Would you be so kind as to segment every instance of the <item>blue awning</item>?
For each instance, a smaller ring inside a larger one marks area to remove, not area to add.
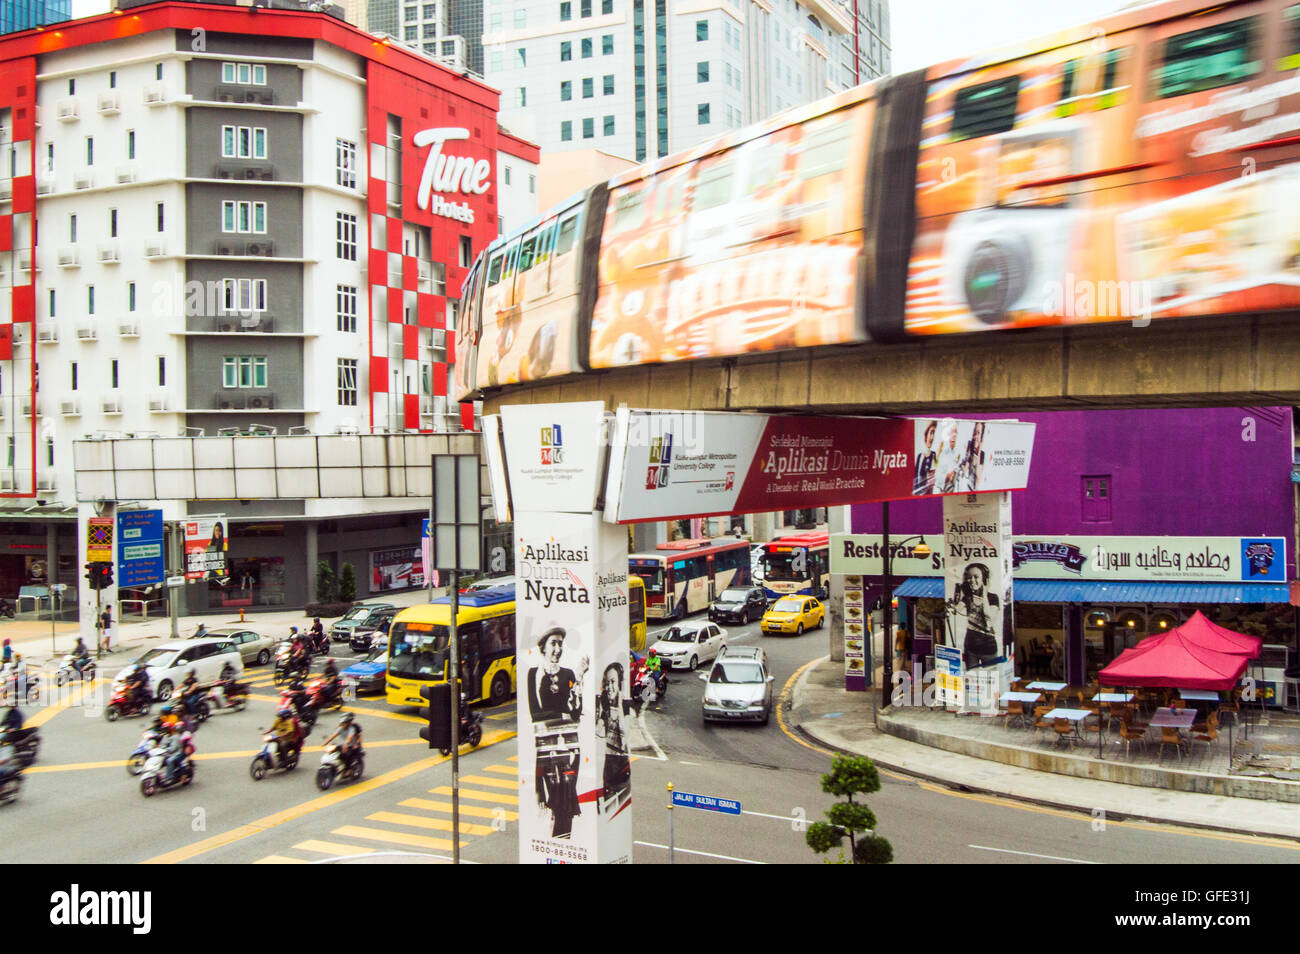
[[[1287,584],[1068,581],[1018,580],[1014,584],[1015,602],[1057,603],[1139,603],[1163,604],[1290,603],[1290,590]],[[938,577],[914,577],[906,580],[893,589],[897,597],[944,598],[943,579]]]

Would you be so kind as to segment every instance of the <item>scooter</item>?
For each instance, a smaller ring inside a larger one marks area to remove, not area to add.
[[[23,779],[21,768],[17,768],[0,782],[0,804],[7,803],[16,799],[21,788],[22,777]]]
[[[0,672],[0,704],[14,704],[24,700],[27,705],[38,705],[40,696],[40,677],[29,669],[21,675],[11,663]]]
[[[232,681],[228,683],[217,683],[210,688],[206,698],[206,702],[212,710],[228,709],[235,711],[240,711],[246,707],[251,684]]]
[[[15,757],[22,769],[30,766],[36,759],[40,741],[39,731],[35,727],[27,729],[19,729],[6,731],[0,738],[0,744],[11,745],[15,751]]]
[[[290,771],[297,767],[301,751],[301,746],[289,750],[281,757],[277,757],[277,747],[274,735],[269,733],[263,736],[264,745],[262,750],[256,755],[250,764],[249,770],[251,778],[255,781],[261,781],[271,769]]]
[[[55,683],[59,686],[79,680],[94,680],[96,673],[96,664],[93,658],[89,659],[79,673],[74,664],[75,656],[69,652],[64,658],[55,675]]]
[[[663,698],[666,694],[669,681],[665,673],[660,672],[657,679],[652,671],[642,665],[634,675],[631,687],[631,699],[634,704],[641,705],[644,701],[656,701]]]
[[[322,791],[330,790],[336,779],[347,781],[361,778],[364,771],[364,751],[358,752],[350,766],[345,765],[339,744],[335,743],[328,746],[322,754],[321,764],[316,775],[316,785]]]
[[[194,779],[193,759],[187,755],[170,778],[166,778],[165,760],[167,753],[162,747],[154,747],[150,751],[141,776],[140,788],[143,797],[150,797],[157,792],[176,787],[188,786]]]
[[[284,644],[277,652],[275,661],[274,676],[274,681],[276,685],[291,681],[295,677],[304,678],[310,673],[310,652],[301,664],[293,665],[289,663],[290,652],[288,644]]]
[[[143,733],[140,742],[128,757],[126,764],[128,775],[137,776],[143,771],[151,750],[156,747],[160,736],[156,729],[150,728]]]
[[[481,743],[483,731],[482,726],[482,717],[479,712],[469,709],[463,705],[457,739],[463,744],[467,744],[471,749],[476,747]],[[450,755],[450,747],[439,750],[444,757]]]
[[[341,679],[331,690],[328,680],[320,678],[307,685],[306,689],[308,704],[316,713],[332,709],[341,709],[344,701]]]
[[[295,715],[305,730],[310,731],[314,726],[317,720],[319,712],[311,697],[306,690],[281,689],[281,705],[287,705],[293,710]]]
[[[123,716],[148,715],[152,705],[151,693],[147,693],[143,701],[132,698],[132,694],[125,684],[115,686],[109,705],[105,709],[104,715],[107,721],[114,722]]]

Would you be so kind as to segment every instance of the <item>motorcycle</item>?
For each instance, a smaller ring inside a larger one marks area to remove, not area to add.
[[[301,752],[301,746],[287,750],[282,757],[277,757],[277,747],[274,735],[269,733],[263,736],[264,746],[251,762],[249,770],[251,778],[255,781],[261,781],[271,769],[290,771],[297,767]]]
[[[311,655],[329,655],[330,645],[330,639],[323,630],[321,633],[314,635],[308,632],[304,634],[304,641]]]
[[[151,728],[142,733],[140,742],[128,757],[126,764],[128,774],[135,776],[139,775],[143,770],[147,761],[150,751],[157,746],[160,735],[155,729]]]
[[[55,675],[56,686],[61,686],[79,680],[94,680],[96,673],[96,664],[93,658],[89,660],[79,673],[74,664],[75,656],[69,652],[64,658]]]
[[[15,799],[19,793],[23,776],[22,775],[21,769],[17,769],[0,781],[0,803],[7,803]]]
[[[227,683],[218,683],[210,688],[206,698],[206,702],[212,710],[227,709],[235,711],[240,711],[246,707],[251,684],[231,681]],[[224,694],[224,705],[222,700]]]
[[[296,677],[305,678],[310,672],[310,654],[300,664],[290,665],[290,651],[288,645],[284,644],[277,652],[275,661],[274,676],[274,683],[278,685],[291,681]]]
[[[31,765],[36,759],[40,741],[39,731],[35,728],[12,730],[5,732],[0,744],[11,745],[14,749],[14,756],[20,767],[25,768]]]
[[[281,704],[290,706],[305,730],[310,731],[314,726],[317,720],[319,712],[311,697],[306,690],[294,690],[290,688],[281,690]]]
[[[157,792],[176,787],[187,786],[193,781],[194,771],[192,758],[187,755],[170,778],[166,776],[165,762],[166,750],[160,747],[154,747],[150,751],[141,776],[141,792],[144,797],[150,797]]]
[[[112,697],[104,712],[106,720],[110,722],[115,722],[122,716],[146,715],[150,713],[152,705],[151,693],[146,692],[142,699],[134,698],[133,694],[125,684],[118,684],[114,688]]]
[[[364,751],[358,752],[351,765],[346,765],[341,753],[341,746],[336,743],[328,746],[322,754],[321,763],[316,776],[317,787],[323,791],[329,790],[337,779],[347,781],[361,778],[364,770]]]
[[[323,678],[318,678],[306,686],[308,705],[318,713],[322,711],[333,709],[341,709],[344,702],[341,679],[331,687],[330,682]]]
[[[632,665],[631,692],[631,699],[634,704],[641,705],[644,700],[657,700],[662,698],[666,695],[668,680],[666,673],[658,672],[658,676],[638,661]]]
[[[40,696],[40,676],[30,670],[20,673],[11,662],[0,674],[0,704],[9,705],[24,700],[27,705],[38,705]]]
[[[459,741],[463,744],[467,744],[471,749],[476,747],[481,743],[483,731],[482,726],[482,717],[478,711],[465,709],[462,713],[458,733]],[[451,752],[450,747],[439,750],[443,756],[448,756]]]

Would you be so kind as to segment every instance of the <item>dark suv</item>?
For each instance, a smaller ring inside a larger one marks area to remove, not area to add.
[[[747,624],[752,620],[761,618],[767,608],[767,602],[762,587],[731,587],[724,590],[708,607],[708,618],[713,621]]]
[[[329,631],[332,642],[349,642],[355,629],[368,627],[373,629],[378,627],[380,616],[384,611],[396,612],[398,608],[392,604],[382,603],[365,603],[355,605],[346,615],[332,624]]]
[[[398,607],[386,607],[375,611],[364,621],[353,628],[349,642],[350,647],[356,652],[361,653],[369,652],[374,646],[374,640],[377,635],[386,636],[392,620],[398,612]]]

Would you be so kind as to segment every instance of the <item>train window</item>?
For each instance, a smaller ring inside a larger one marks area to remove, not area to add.
[[[499,253],[492,255],[488,271],[487,285],[491,286],[497,284],[501,277],[502,255]]]
[[[696,185],[691,211],[702,211],[726,204],[731,199],[734,162],[728,158],[700,172]]]
[[[1208,27],[1171,37],[1165,41],[1162,62],[1155,70],[1154,83],[1157,98],[1167,98],[1234,84],[1258,73],[1261,65],[1255,57],[1255,38],[1257,31],[1254,17]]]
[[[1120,62],[1127,56],[1127,50],[1115,49],[1107,52],[1104,64],[1101,90],[1104,91],[1116,88]]]
[[[1300,69],[1300,4],[1286,8],[1283,12],[1285,37],[1284,42],[1284,55],[1278,66],[1280,71]]]
[[[502,279],[509,279],[514,275],[519,253],[519,243],[516,241],[505,254],[505,259],[501,275]]]
[[[564,254],[571,250],[575,241],[577,220],[577,216],[573,215],[563,220],[559,225],[555,255]]]
[[[1011,130],[1015,125],[1020,76],[1016,75],[973,86],[959,91],[956,96],[950,135],[955,141],[986,136]]]
[[[646,194],[648,190],[647,184],[643,183],[635,192],[626,192],[618,197],[615,204],[614,219],[611,228],[611,234],[617,234],[640,227],[643,223]]]
[[[537,242],[537,236],[534,234],[523,241],[519,255],[518,266],[518,270],[521,274],[527,271],[532,267],[534,260],[534,254]]]
[[[802,181],[835,173],[842,169],[847,161],[849,130],[848,123],[832,119],[819,129],[806,131],[804,143],[799,162],[798,176]]]
[[[540,237],[535,255],[535,264],[541,264],[548,260],[554,245],[556,230],[556,224],[553,220],[544,226]]]
[[[1075,94],[1076,86],[1076,77],[1080,60],[1076,59],[1065,62],[1062,68],[1061,89],[1058,98],[1059,102],[1071,99]]]

